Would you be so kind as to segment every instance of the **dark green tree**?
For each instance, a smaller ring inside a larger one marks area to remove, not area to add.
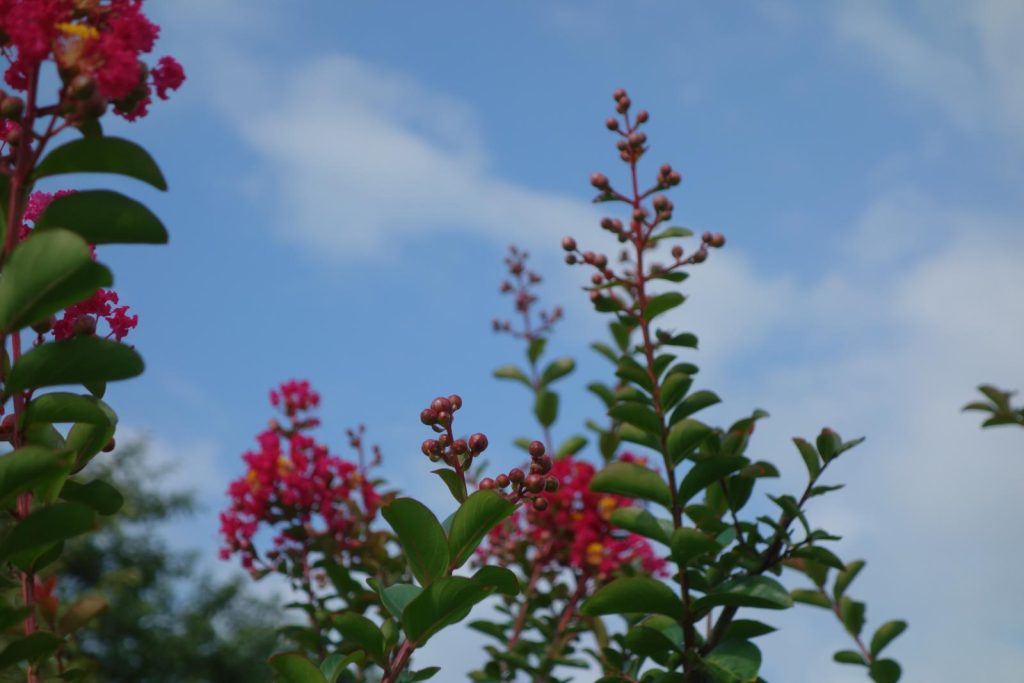
[[[218,580],[198,569],[196,553],[183,554],[169,547],[159,531],[172,520],[193,514],[197,506],[192,492],[168,491],[159,483],[166,480],[167,469],[155,466],[146,456],[143,443],[117,449],[101,463],[98,457],[94,473],[116,485],[126,501],[120,515],[104,518],[100,532],[68,542],[56,572],[59,577],[57,596],[101,595],[109,605],[105,612],[77,633],[77,649],[95,661],[99,680],[110,683],[147,681],[154,683],[227,683],[271,681],[271,673],[265,662],[277,644],[275,625],[282,620],[280,606],[247,592],[243,580]]]

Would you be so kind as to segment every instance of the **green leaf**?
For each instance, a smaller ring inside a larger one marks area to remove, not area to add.
[[[665,344],[696,349],[698,348],[698,337],[692,333],[682,333],[671,337],[664,341]]]
[[[672,425],[667,438],[668,451],[672,462],[678,463],[687,455],[698,447],[712,431],[710,427],[696,420],[690,419],[683,419]]]
[[[469,558],[487,533],[515,510],[515,505],[496,492],[488,490],[479,490],[470,495],[454,514],[448,540],[452,570],[462,566]]]
[[[410,672],[409,681],[413,683],[430,679],[439,672],[440,672],[441,668],[437,666],[432,666],[416,671]]]
[[[543,353],[546,347],[547,339],[543,337],[539,337],[532,340],[529,344],[527,354],[529,360],[531,364],[535,364]]]
[[[397,619],[401,619],[407,605],[424,590],[418,586],[411,584],[398,583],[378,591],[382,602],[387,610]]]
[[[34,233],[15,248],[5,266],[0,283],[0,330],[8,333],[42,320],[72,304],[89,298],[98,289],[112,285],[112,275],[108,269],[93,261],[87,244],[82,238],[68,231],[55,229],[45,233]]]
[[[778,630],[771,626],[755,620],[737,619],[732,622],[726,630],[723,640],[731,640],[729,639],[744,640],[768,634]]]
[[[568,357],[564,357],[555,360],[546,367],[541,376],[541,385],[546,386],[552,382],[571,373],[575,368],[575,363],[573,359]]]
[[[584,449],[588,442],[586,438],[580,435],[574,435],[565,440],[556,450],[556,458],[561,458],[570,455],[575,455]]]
[[[660,661],[665,654],[672,651],[681,651],[683,643],[683,632],[681,627],[675,619],[662,615],[652,615],[639,623],[628,631],[624,640],[624,645],[635,653],[645,657],[650,657]]]
[[[881,625],[875,632],[872,638],[870,646],[870,652],[873,657],[877,657],[886,646],[893,640],[904,632],[907,627],[907,622],[900,620],[893,620]]]
[[[25,565],[52,544],[93,530],[96,526],[95,512],[86,506],[76,503],[56,503],[36,510],[13,526],[0,542],[0,557],[12,559],[16,564]]]
[[[384,656],[384,640],[380,630],[374,623],[367,618],[354,612],[344,612],[333,620],[333,624],[343,638],[344,642],[358,646],[374,661],[381,662]]]
[[[617,421],[631,424],[649,433],[660,434],[662,427],[661,421],[653,410],[643,403],[632,401],[623,401],[612,407],[608,412],[609,416]]]
[[[701,390],[691,394],[684,399],[674,411],[671,417],[671,421],[673,424],[679,420],[689,416],[707,407],[721,402],[721,399],[711,391]]]
[[[685,568],[693,559],[708,553],[714,554],[721,550],[722,546],[712,538],[695,528],[683,527],[675,530],[670,541],[672,557],[681,568]]]
[[[489,566],[484,566],[475,573],[472,578],[475,581],[493,589],[497,592],[509,596],[516,596],[519,592],[519,583],[514,573],[507,568],[491,565]]]
[[[532,390],[534,388],[530,380],[525,373],[514,365],[505,365],[496,369],[493,374],[496,378],[514,380],[522,383]]]
[[[93,424],[109,424],[109,416],[105,404],[93,397],[66,392],[55,392],[37,396],[26,407],[23,420],[26,424],[35,423],[68,423],[77,422]]]
[[[493,592],[493,588],[465,577],[457,576],[449,576],[441,579],[425,588],[422,593],[408,604],[403,614],[403,624],[408,639],[417,645],[423,645],[433,635],[446,626],[460,621],[467,616],[474,606]]]
[[[866,564],[863,560],[855,560],[846,565],[846,568],[837,575],[833,592],[834,596],[837,601],[845,592],[849,585],[856,577]]]
[[[853,650],[842,650],[834,653],[833,660],[839,663],[868,666],[868,662],[861,653]]]
[[[877,660],[870,666],[869,675],[875,683],[896,683],[901,677],[901,669],[898,663],[890,659],[885,659],[881,660]]]
[[[794,601],[804,604],[820,607],[826,609],[832,609],[832,604],[828,597],[817,590],[799,589],[791,590],[791,596]]]
[[[639,576],[618,578],[598,589],[581,607],[581,613],[590,616],[598,616],[610,614],[661,614],[677,619],[681,618],[683,607],[679,598],[669,586],[653,578]]]
[[[35,662],[50,655],[64,642],[61,638],[50,632],[39,631],[14,641],[7,645],[0,654],[0,670],[10,667],[23,661]]]
[[[66,475],[72,465],[72,453],[68,451],[56,451],[37,446],[25,446],[0,457],[0,504],[6,506],[20,494],[57,480]]]
[[[91,336],[87,337],[75,337],[67,340],[42,344],[25,353],[13,366],[5,390],[9,392],[66,384],[82,384],[87,382],[124,380],[141,374],[144,369],[144,363],[136,351],[127,345]]]
[[[664,410],[667,411],[673,408],[685,395],[691,386],[693,379],[689,374],[681,372],[670,372],[665,378],[662,384],[661,391],[661,402]]]
[[[105,611],[108,607],[108,603],[103,598],[96,596],[86,596],[78,600],[65,611],[58,624],[57,632],[62,636],[73,633],[90,622]]]
[[[689,500],[713,483],[744,467],[749,461],[741,456],[716,456],[697,462],[687,473],[680,485],[677,500],[680,505],[686,505]]]
[[[651,240],[660,240],[668,238],[680,238],[693,236],[693,232],[691,229],[679,226],[671,226],[657,233]]]
[[[793,606],[793,601],[786,589],[777,581],[768,577],[756,575],[729,580],[719,585],[706,595],[694,602],[693,612],[702,616],[713,607],[722,606],[747,607],[769,609],[785,609]]]
[[[115,431],[117,416],[104,402],[100,407],[107,413],[108,423],[94,424],[83,422],[74,424],[68,433],[65,445],[76,453],[75,472],[80,470],[109,443]]]
[[[140,203],[119,193],[106,190],[92,190],[72,193],[56,197],[35,224],[35,232],[40,233],[57,228],[63,228],[74,232],[90,244],[129,243],[163,244],[168,241],[168,234],[162,223],[150,210]]]
[[[422,586],[426,586],[447,574],[450,560],[447,541],[443,528],[433,513],[425,505],[411,498],[397,498],[382,509],[382,514],[395,532],[413,573]]]
[[[637,463],[625,462],[613,462],[594,475],[590,483],[590,491],[616,494],[658,503],[667,508],[671,508],[671,493],[666,483],[657,473]]]
[[[811,479],[815,479],[819,474],[821,470],[821,464],[820,457],[816,449],[806,440],[799,437],[794,437],[793,442],[797,447],[804,461]]]
[[[616,526],[668,545],[672,528],[671,522],[660,520],[643,508],[637,507],[626,507],[617,509],[612,512],[611,519],[612,524]]]
[[[467,492],[465,482],[455,471],[449,468],[442,468],[430,471],[439,476],[448,488],[457,502],[461,503],[466,500]]]
[[[346,669],[348,665],[353,663],[360,664],[365,658],[365,653],[358,651],[345,656],[337,653],[328,655],[320,665],[320,669],[326,679],[326,683],[336,683],[341,675]]]
[[[842,441],[838,434],[827,428],[823,428],[816,441],[818,451],[821,455],[826,463],[839,454],[842,445]]]
[[[752,683],[757,679],[762,659],[760,650],[751,642],[743,640],[726,640],[718,645],[710,654],[704,657],[705,664],[716,673],[726,676],[726,680],[744,683]]]
[[[270,666],[277,675],[282,683],[326,683],[326,679],[320,669],[303,655],[296,653],[280,653],[270,657],[268,661]]]
[[[790,554],[794,557],[806,559],[812,559],[825,565],[839,570],[843,570],[845,565],[836,555],[827,549],[821,546],[805,546],[794,551]]]
[[[78,502],[87,505],[100,514],[106,516],[115,514],[123,507],[124,499],[120,492],[113,485],[101,480],[95,480],[85,484],[80,483],[73,480],[69,480],[64,483],[59,495],[61,499],[71,502]]]
[[[660,294],[649,299],[643,310],[643,319],[649,322],[657,316],[674,308],[681,304],[685,301],[685,297],[681,294],[675,291],[671,291]]]
[[[112,173],[134,178],[147,183],[160,190],[167,190],[167,184],[160,170],[149,153],[134,143],[124,139],[115,137],[91,137],[74,140],[52,150],[38,165],[33,175],[34,179],[69,173]]]
[[[851,635],[858,636],[862,630],[864,625],[866,607],[865,603],[853,600],[847,596],[843,596],[839,601],[839,613],[842,621],[847,630]]]
[[[542,390],[537,393],[534,408],[534,412],[537,419],[543,426],[547,427],[553,424],[557,416],[559,402],[558,395],[548,390]]]

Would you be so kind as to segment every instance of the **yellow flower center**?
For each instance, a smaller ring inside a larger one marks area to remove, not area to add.
[[[595,566],[600,564],[603,557],[604,545],[598,542],[593,542],[588,545],[586,549],[586,559],[587,563]]]
[[[85,39],[98,39],[100,35],[99,31],[94,27],[83,24],[75,24],[63,22],[55,25],[57,29],[66,35],[73,36]]]
[[[603,520],[608,521],[610,518],[613,512],[617,507],[617,503],[613,497],[604,496],[598,502],[598,513]]]

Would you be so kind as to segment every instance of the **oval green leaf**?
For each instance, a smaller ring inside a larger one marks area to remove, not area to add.
[[[682,602],[672,589],[664,583],[649,577],[624,577],[615,580],[597,590],[595,594],[585,602],[581,608],[583,614],[591,616],[638,613],[647,614],[661,614],[677,619],[681,617],[683,610]]]
[[[488,490],[480,490],[470,495],[453,516],[448,538],[448,547],[450,551],[451,568],[456,569],[467,561],[487,533],[515,510],[515,505],[494,491]]]
[[[493,588],[465,577],[452,576],[443,578],[425,588],[422,593],[408,604],[403,613],[402,621],[408,639],[417,645],[423,645],[433,635],[446,626],[457,622],[466,617],[474,606],[493,592]]]
[[[147,183],[160,190],[167,190],[167,185],[162,173],[151,156],[140,146],[128,140],[115,137],[90,137],[74,140],[54,149],[39,163],[33,176],[34,179],[69,173],[112,173],[134,178]]]
[[[623,462],[615,462],[610,464],[596,474],[590,482],[590,490],[597,492],[617,494],[658,503],[669,509],[671,505],[671,492],[664,480],[655,472],[637,463]]]
[[[384,517],[395,531],[414,576],[424,587],[447,573],[449,564],[448,543],[440,523],[432,512],[425,505],[411,498],[397,498],[383,508],[382,513]]]
[[[268,663],[278,677],[281,683],[326,683],[326,679],[320,669],[303,655],[296,653],[280,653],[269,658]]]
[[[120,343],[95,337],[75,337],[67,340],[42,344],[29,351],[16,362],[11,370],[5,389],[9,392],[41,387],[102,381],[113,381],[127,379],[141,374],[144,369],[143,360],[133,348]]]
[[[90,244],[129,243],[162,244],[168,242],[168,234],[163,224],[149,209],[137,201],[117,192],[105,190],[90,190],[63,195],[55,198],[35,224],[35,231],[39,233],[56,228],[64,228],[77,234]]]

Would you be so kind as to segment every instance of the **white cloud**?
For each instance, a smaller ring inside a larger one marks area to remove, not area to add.
[[[268,81],[265,72],[258,79],[251,66],[236,64],[229,66],[236,89],[221,94],[222,105],[239,127],[240,136],[267,162],[257,175],[252,187],[279,209],[281,229],[324,255],[345,258],[384,255],[404,238],[457,232],[476,234],[504,242],[512,235],[528,246],[558,239],[567,229],[593,220],[594,212],[581,201],[524,187],[501,177],[489,168],[486,152],[472,111],[461,102],[433,93],[401,75],[373,67],[348,56],[330,56],[269,79],[284,86],[272,106],[251,107],[251,98],[239,94],[259,91],[258,83]]]
[[[913,3],[848,1],[840,5],[834,16],[834,30],[847,43],[864,52],[884,76],[898,86],[936,104],[958,124],[973,132],[994,129],[1020,147],[1024,147],[1024,71],[1019,67],[1024,60],[1024,42],[1019,39],[1024,30],[1024,5],[1014,0],[981,0],[972,3],[954,2],[921,2]],[[913,21],[902,17],[912,13]]]

